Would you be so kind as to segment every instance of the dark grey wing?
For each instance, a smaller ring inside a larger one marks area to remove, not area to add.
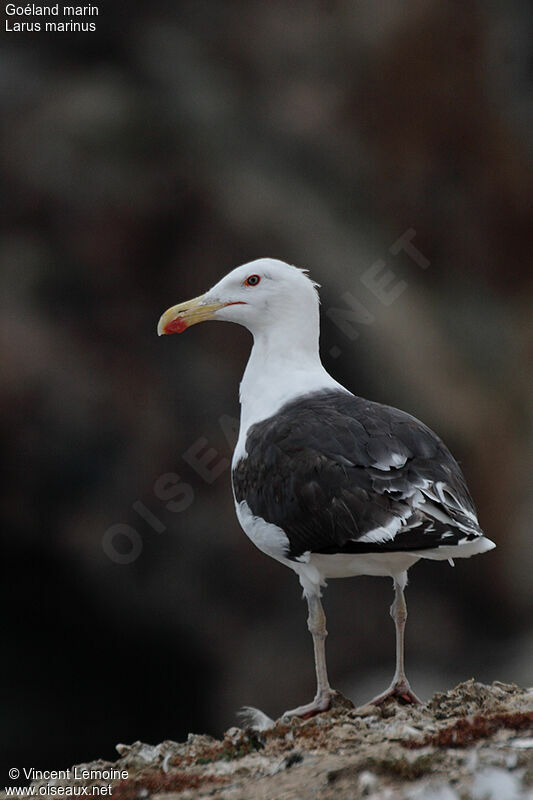
[[[446,545],[450,546],[482,536],[473,503],[458,465],[439,437],[415,418],[397,409],[368,401],[339,390],[316,392],[286,404],[275,416],[251,426],[246,441],[246,455],[235,466],[232,477],[237,502],[245,501],[253,514],[283,529],[290,543],[289,557],[295,559],[306,553],[366,553],[419,551]]]

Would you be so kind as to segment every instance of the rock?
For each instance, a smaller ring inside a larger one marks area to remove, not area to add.
[[[378,777],[373,773],[367,770],[365,770],[360,773],[358,781],[359,787],[363,795],[366,796],[377,786],[378,782]]]
[[[335,727],[332,732],[332,736],[338,739],[343,739],[352,738],[357,735],[357,730],[353,724],[343,724]]]
[[[380,714],[379,707],[371,704],[367,704],[358,707],[351,712],[352,716],[358,717],[379,716]]]
[[[521,782],[517,775],[501,769],[489,767],[475,775],[472,785],[471,792],[472,800],[517,800],[523,796],[521,789]]]
[[[120,757],[115,764],[99,761],[84,765],[86,769],[127,769],[129,779],[112,783],[113,800],[245,800],[277,800],[282,797],[292,800],[317,796],[324,800],[351,800],[359,797],[380,800],[532,800],[533,770],[533,710],[528,710],[532,694],[511,684],[497,683],[489,687],[472,680],[435,696],[429,704],[417,707],[394,705],[395,714],[382,716],[382,709],[370,704],[358,709],[339,706],[308,720],[292,719],[263,731],[231,727],[221,739],[190,733],[185,743],[166,741],[154,746],[138,742],[116,745]],[[58,784],[80,787],[80,781],[64,780]],[[42,783],[34,782],[37,797]],[[97,779],[88,781],[89,786],[99,784]]]
[[[240,728],[236,727],[232,727],[226,731],[225,736],[224,734],[224,739],[229,741],[234,744],[235,744],[242,738],[243,732]]]

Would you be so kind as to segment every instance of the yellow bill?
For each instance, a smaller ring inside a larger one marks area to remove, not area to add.
[[[181,333],[187,328],[193,325],[213,318],[215,312],[226,304],[220,303],[215,303],[207,304],[203,303],[205,294],[182,303],[171,307],[164,312],[159,321],[157,330],[158,335],[162,335],[174,333]]]

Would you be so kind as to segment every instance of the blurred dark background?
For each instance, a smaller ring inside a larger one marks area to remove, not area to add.
[[[255,550],[235,521],[227,466],[238,408],[238,385],[251,344],[247,332],[232,325],[202,325],[180,337],[156,338],[156,322],[165,307],[201,293],[237,264],[268,255],[308,268],[322,285],[323,351],[325,366],[357,393],[407,409],[438,431],[461,462],[487,534],[499,544],[495,552],[450,566],[426,561],[410,571],[407,665],[414,688],[424,697],[468,677],[530,684],[533,655],[532,543],[533,329],[530,6],[525,2],[260,2],[102,2],[94,34],[2,33],[0,88],[1,108],[2,420],[5,467],[2,483],[2,753],[6,766],[62,767],[99,757],[114,759],[114,743],[184,738],[188,731],[218,733],[234,723],[237,708],[251,703],[274,715],[311,698],[314,690],[312,651],[299,584],[292,573]],[[331,581],[325,596],[330,674],[334,685],[360,704],[389,682],[393,667],[392,585],[382,578]],[[386,304],[368,287],[368,273],[380,259],[379,274],[405,290]],[[405,233],[427,261],[391,247]],[[176,506],[168,506],[166,473],[176,473]],[[338,310],[353,308],[349,323]],[[209,462],[205,475],[194,459]]]

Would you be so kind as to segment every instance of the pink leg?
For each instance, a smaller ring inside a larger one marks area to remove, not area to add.
[[[379,705],[391,697],[396,697],[403,702],[416,704],[421,703],[420,699],[414,694],[406,677],[404,665],[404,633],[407,616],[407,611],[403,589],[404,584],[394,580],[395,594],[395,599],[390,610],[391,615],[395,623],[396,633],[396,667],[394,676],[390,686],[387,690],[370,701],[370,704]]]
[[[327,635],[325,615],[322,606],[319,594],[307,596],[309,612],[308,621],[308,626],[313,638],[314,653],[317,683],[317,691],[314,699],[309,703],[287,711],[283,714],[282,719],[288,719],[295,716],[300,717],[310,717],[330,709],[331,700],[334,693],[329,684],[327,673],[325,651],[325,640]]]

